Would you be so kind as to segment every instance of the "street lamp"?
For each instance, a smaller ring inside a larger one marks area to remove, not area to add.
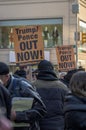
[[[73,12],[76,16],[76,27],[75,36],[75,40],[76,52],[76,65],[78,68],[78,45],[77,47],[78,43],[78,32],[77,23],[78,23],[77,19],[77,15],[79,12],[79,4],[77,0],[72,4],[72,14]]]

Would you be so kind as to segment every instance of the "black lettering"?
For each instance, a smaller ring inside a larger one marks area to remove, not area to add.
[[[38,35],[36,34],[31,34],[29,35],[18,35],[18,41],[23,40],[29,40],[32,39],[30,40],[34,39],[38,39]]]
[[[34,49],[37,49],[37,44],[38,40],[34,40],[33,42],[32,40],[34,47]]]
[[[32,40],[34,41],[28,41],[30,42],[26,41],[26,49],[30,50],[30,49],[34,48],[32,49],[37,49],[37,42],[39,41],[36,40]]]
[[[18,35],[18,41],[22,40],[22,35]]]
[[[71,60],[71,55],[62,55],[60,58],[62,62]]]
[[[25,61],[32,59],[32,60],[36,59],[43,58],[41,54],[40,56],[40,52],[42,54],[41,50],[35,50],[37,51],[33,50],[35,51],[29,51],[25,52],[17,53],[17,57],[18,61],[22,61],[27,60]]]
[[[74,64],[74,62],[65,62],[63,63],[59,63],[59,68],[63,68],[67,69],[68,68],[72,68]]]
[[[26,48],[25,42],[20,42],[20,48],[23,52]]]
[[[31,51],[30,54],[32,59],[38,59],[39,57],[39,51],[38,50],[36,51]]]
[[[64,63],[59,63],[59,68],[64,68]]]
[[[21,53],[17,53],[17,60],[19,61],[23,61],[24,59],[22,51]]]
[[[32,49],[32,41],[28,41],[30,42],[26,41],[26,47],[28,50]]]
[[[25,52],[24,54],[24,58],[25,60],[29,60],[30,59],[30,55],[29,52]]]

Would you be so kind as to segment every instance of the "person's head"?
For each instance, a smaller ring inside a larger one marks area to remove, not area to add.
[[[68,82],[70,82],[70,80],[74,73],[75,73],[79,70],[76,69],[72,69],[74,70],[69,70],[65,76],[64,75],[64,79]]]
[[[7,64],[3,62],[0,62],[0,79],[3,83],[5,86],[7,84],[7,80],[8,81],[10,76],[9,75],[9,68]]]
[[[21,70],[27,71],[27,65],[20,65],[19,68]]]
[[[81,96],[85,96],[86,98],[86,72],[84,71],[79,71],[74,74],[73,75],[70,81],[69,86],[72,92],[73,93]]]
[[[68,82],[70,82],[70,80],[73,75],[74,74],[79,71],[85,71],[83,69],[79,69],[75,68],[76,69],[69,70],[65,76],[64,75],[64,79]]]
[[[54,68],[53,64],[49,61],[47,60],[42,60],[38,65],[38,74],[36,76],[37,79],[46,80],[51,80],[49,81],[56,80],[58,79],[56,74]]]
[[[44,72],[45,71],[49,72],[54,71],[54,67],[52,63],[50,61],[46,60],[42,60],[38,65],[38,72],[41,72],[39,71]]]
[[[24,70],[18,70],[14,72],[14,75],[17,76],[21,77],[26,78],[26,71]]]
[[[14,71],[14,75],[15,77],[19,76],[25,78],[26,78],[26,72],[27,66],[25,65],[19,65],[21,66],[17,67],[19,69],[16,69],[15,73]]]

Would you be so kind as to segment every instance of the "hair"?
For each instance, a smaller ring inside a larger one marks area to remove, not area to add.
[[[84,71],[79,71],[74,74],[73,75],[71,79],[69,85],[70,90],[71,88],[72,93],[77,94],[75,95],[85,96],[86,98],[86,72]]]

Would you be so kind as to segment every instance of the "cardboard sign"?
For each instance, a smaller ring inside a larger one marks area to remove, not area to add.
[[[41,26],[26,26],[24,27],[18,27],[13,29],[13,33],[14,45],[15,53],[16,61],[17,65],[18,63],[23,64],[21,63],[26,64],[24,63],[33,64],[35,62],[36,64],[36,62],[41,60],[44,59],[44,48],[42,34],[42,30]]]
[[[76,68],[75,58],[74,53],[73,46],[71,45],[63,45],[65,46],[60,46],[56,47],[56,51],[58,63],[58,70],[61,71],[68,71]]]

